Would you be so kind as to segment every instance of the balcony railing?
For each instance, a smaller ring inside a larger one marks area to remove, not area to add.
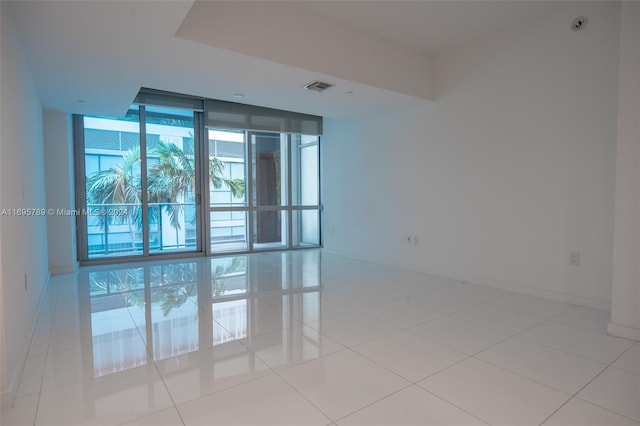
[[[142,204],[118,203],[116,204],[87,204],[87,208],[84,213],[87,217],[87,230],[88,250],[90,257],[135,255],[143,253],[142,212]],[[197,246],[196,213],[196,203],[149,203],[149,248],[151,252],[195,250]],[[209,226],[218,232],[212,232],[215,236],[216,243],[230,243],[238,241],[237,229],[238,225],[223,221],[210,220]],[[174,227],[166,210],[172,206],[178,208],[178,227]]]
[[[143,251],[142,214],[142,204],[120,203],[118,204],[88,204],[86,210],[89,247],[89,254],[93,256],[107,256],[133,254]],[[149,251],[170,251],[190,249],[195,249],[196,245],[195,229],[196,203],[149,203]],[[178,226],[174,227],[167,212],[170,207],[178,208]]]

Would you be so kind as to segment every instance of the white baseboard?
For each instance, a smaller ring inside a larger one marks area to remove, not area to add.
[[[640,341],[640,329],[632,327],[622,325],[609,322],[607,326],[607,331],[610,335],[624,338],[637,341]]]
[[[69,274],[77,272],[79,268],[79,263],[75,261],[75,264],[71,266],[59,267],[50,267],[50,274],[54,276],[59,275]]]
[[[322,250],[328,254],[332,254],[346,257],[367,262],[380,264],[435,276],[463,282],[471,284],[476,284],[512,292],[575,305],[610,312],[611,310],[611,302],[606,300],[593,299],[585,297],[527,286],[509,282],[502,282],[474,276],[465,276],[453,271],[425,271],[412,269],[406,265],[391,263],[382,259],[360,257],[356,255],[339,251],[327,249]]]
[[[34,318],[34,323],[29,337],[24,345],[22,346],[21,351],[18,357],[18,362],[12,372],[7,389],[2,392],[2,409],[12,408],[15,400],[22,375],[23,374],[30,344],[35,328],[36,321]]]
[[[8,387],[8,389],[2,391],[0,398],[0,405],[3,410],[12,407],[15,400],[26,362],[31,341],[36,330],[37,322],[42,306],[45,294],[51,282],[51,275],[48,273],[38,299],[38,302],[36,306],[35,315],[28,338],[22,348],[18,358],[19,361],[12,372]]]
[[[512,283],[505,283],[497,281],[489,280],[474,277],[468,279],[454,278],[467,283],[484,285],[490,287],[513,292],[525,295],[561,302],[608,312],[611,310],[611,301],[593,299],[581,296],[564,293]]]
[[[8,409],[12,407],[15,400],[16,394],[14,391],[4,391],[0,396],[0,409],[3,410]]]

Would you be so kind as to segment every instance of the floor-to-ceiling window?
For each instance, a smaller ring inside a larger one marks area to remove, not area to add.
[[[76,116],[76,157],[77,179],[81,189],[77,191],[79,256],[83,262],[106,259],[171,255],[231,253],[320,246],[320,233],[319,148],[320,118],[301,114],[189,97],[185,101],[155,92],[139,95],[124,117]]]
[[[141,206],[140,118],[138,106],[132,106],[124,117],[95,117],[87,116],[82,118],[84,142],[85,204],[86,209],[83,216],[85,233],[84,238],[85,255],[89,258],[124,255],[128,256],[141,255],[143,251],[141,228]]]
[[[236,132],[219,129],[209,129],[209,151],[210,161],[217,157],[220,161],[218,185],[210,187],[210,228],[212,253],[282,249],[320,246],[319,147],[319,137],[268,132]],[[219,157],[220,151],[225,152],[223,157]]]
[[[252,217],[252,244],[255,249],[263,249],[287,247],[287,220],[285,207],[289,205],[287,179],[288,135],[273,133],[252,133],[250,142],[251,158],[251,199],[255,207]]]
[[[246,132],[224,130],[208,129],[209,182],[210,206],[209,217],[211,252],[236,252],[249,250],[248,237],[248,199],[246,191],[247,174],[246,163],[247,150],[246,143]]]
[[[321,210],[319,188],[320,165],[319,160],[319,136],[293,135],[292,140],[292,199],[293,210],[292,219],[292,245],[296,247],[315,246],[320,244],[320,216]]]
[[[194,112],[169,108],[145,107],[146,140],[146,187],[148,203],[148,231],[149,252],[154,253],[183,250],[192,251],[198,250],[198,225],[200,218],[196,203],[200,184],[198,179],[196,158],[198,154],[195,148]]]
[[[84,190],[81,197],[85,207],[78,210],[82,230],[80,246],[84,259],[96,259],[108,257],[141,256],[152,254],[199,251],[201,245],[198,230],[200,215],[196,206],[200,187],[195,139],[194,112],[181,109],[138,106],[134,104],[124,117],[110,117],[88,116],[81,117],[83,148]]]

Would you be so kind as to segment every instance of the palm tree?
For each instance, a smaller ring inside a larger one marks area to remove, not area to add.
[[[180,214],[183,210],[183,204],[173,204],[174,203],[184,202],[191,190],[191,194],[195,189],[195,168],[192,161],[185,155],[183,150],[179,148],[174,144],[167,144],[160,141],[152,153],[158,156],[158,162],[149,168],[148,188],[149,200],[150,203],[172,203],[164,206],[165,210],[169,216],[171,224],[176,230],[180,229]]]
[[[223,177],[224,163],[216,157],[211,157],[209,163],[209,179],[214,188],[220,189],[224,183],[231,190],[232,194],[235,198],[242,198],[245,192],[245,183],[243,179],[226,179]]]
[[[136,234],[133,224],[139,229],[142,222],[142,213],[141,208],[142,200],[140,176],[140,147],[134,147],[124,153],[120,162],[112,168],[97,173],[87,179],[87,203],[100,205],[105,204],[126,205],[127,215],[109,217],[107,222],[104,215],[100,217],[100,223],[103,228],[110,223],[127,224],[131,235],[132,246],[136,245]],[[196,175],[194,161],[183,150],[173,143],[160,142],[148,153],[153,157],[157,157],[157,161],[148,170],[148,189],[149,203],[164,204],[164,208],[170,219],[171,225],[176,231],[181,228],[181,214],[184,210],[184,201],[190,193],[195,193]],[[217,189],[225,185],[231,190],[233,196],[237,198],[244,196],[245,186],[243,179],[228,179],[224,177],[224,163],[216,157],[210,157],[208,167],[210,184]],[[152,218],[155,212],[151,209]]]
[[[140,225],[141,221],[141,211],[139,207],[141,203],[140,170],[140,147],[133,147],[124,154],[119,164],[107,170],[100,171],[87,179],[87,204],[102,205],[106,204],[125,205],[127,215],[102,215],[97,217],[103,228],[111,223],[127,224],[131,235],[132,246],[135,247],[136,239],[136,233],[133,227],[133,223]]]
[[[167,203],[164,208],[168,215],[174,229],[180,229],[180,217],[184,207],[181,203],[186,199],[189,193],[195,193],[195,168],[192,160],[185,154],[184,150],[172,143],[159,142],[153,151],[153,155],[158,155],[158,162],[149,168],[148,190],[150,203]],[[219,189],[224,184],[230,189],[234,197],[239,198],[243,196],[245,190],[244,179],[225,179],[224,174],[224,163],[216,157],[211,157],[209,161],[209,179],[214,188]]]

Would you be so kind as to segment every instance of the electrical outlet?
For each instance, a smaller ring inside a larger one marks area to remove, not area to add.
[[[418,246],[420,244],[419,241],[419,237],[418,235],[414,235],[413,237],[413,241],[414,245]]]
[[[406,237],[406,240],[407,244],[411,244],[413,241],[413,239],[411,235],[410,235]]]
[[[569,264],[573,266],[579,266],[580,262],[580,255],[578,251],[570,251],[569,254]]]

